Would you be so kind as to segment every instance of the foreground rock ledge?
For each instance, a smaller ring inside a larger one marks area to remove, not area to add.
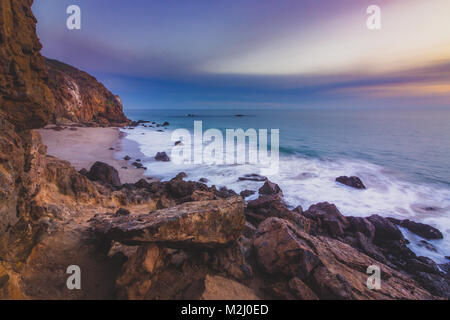
[[[153,242],[164,243],[170,246],[179,247],[196,245],[202,247],[215,247],[226,244],[239,238],[244,228],[245,222],[243,201],[241,197],[235,197],[224,200],[217,200],[192,202],[142,215],[133,214],[126,216],[104,215],[96,215],[91,221],[95,234],[104,239],[119,241],[125,244],[136,244]]]

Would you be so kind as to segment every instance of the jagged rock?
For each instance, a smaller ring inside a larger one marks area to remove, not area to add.
[[[170,158],[168,156],[165,152],[158,152],[155,157],[156,162],[157,161],[168,162],[170,161]]]
[[[19,1],[11,0],[2,0],[0,6],[0,52],[0,118],[6,120],[16,127],[18,131],[43,127],[48,123],[55,106],[53,94],[49,88],[48,75],[44,59],[40,53],[42,46],[36,34],[36,20],[31,9],[32,0]]]
[[[348,177],[346,176],[341,176],[337,178],[336,177],[336,182],[349,186],[353,188],[360,189],[367,189],[361,180],[361,179],[355,176]]]
[[[275,274],[279,273],[291,277],[298,277],[301,279],[307,279],[310,274],[314,269],[322,264],[320,260],[308,243],[296,236],[285,221],[277,218],[269,218],[259,225],[254,244],[256,251],[259,265],[269,274]]]
[[[78,197],[81,199],[87,199],[89,198],[94,199],[98,197],[98,193],[96,189],[86,176],[82,174],[85,171],[80,172],[76,172],[69,162],[65,161],[49,156],[47,156],[47,164],[45,174],[47,181],[55,184],[58,188],[58,190],[61,194],[71,196]]]
[[[279,186],[278,185],[267,180],[264,184],[259,190],[259,194],[262,195],[273,195],[282,196],[282,192]]]
[[[238,178],[239,181],[254,181],[258,182],[267,181],[268,179],[267,177],[259,175],[260,174],[247,174],[243,176]]]
[[[269,218],[259,225],[255,243],[258,262],[266,272],[269,272],[275,276],[282,274],[296,276],[301,280],[321,299],[430,299],[435,297],[425,290],[416,280],[404,273],[399,272],[368,256],[347,244],[333,238],[318,236],[312,236],[306,233],[292,223],[278,218]],[[382,286],[380,290],[371,290],[367,288],[366,283],[367,277],[366,270],[369,265],[378,265],[383,273]],[[432,274],[427,274],[429,279],[435,279]]]
[[[382,243],[386,241],[399,240],[405,239],[404,238],[400,230],[391,222],[389,220],[378,215],[372,215],[366,219],[375,227],[375,239],[378,243]]]
[[[47,67],[49,71],[49,85],[57,102],[52,119],[53,123],[64,123],[71,122],[95,124],[97,126],[108,126],[113,125],[122,126],[127,125],[129,121],[124,114],[121,99],[108,90],[92,76],[71,66],[55,60],[50,59],[46,59]]]
[[[126,244],[133,244],[155,242],[169,244],[174,247],[198,246],[213,247],[226,244],[237,239],[242,232],[245,223],[242,197],[222,200],[191,202],[170,208],[156,211],[146,215],[137,215],[133,214],[121,217],[104,215],[98,215],[92,219],[92,225],[98,237],[119,241]]]
[[[118,216],[126,216],[130,215],[130,211],[126,209],[122,208],[120,208],[120,209],[116,211],[115,215]]]
[[[344,237],[344,229],[348,227],[349,225],[347,218],[342,215],[335,205],[327,202],[323,202],[311,206],[308,210],[303,213],[303,215],[317,222],[323,233],[329,234],[332,237]]]
[[[96,162],[91,168],[88,175],[89,179],[93,181],[97,181],[116,187],[120,187],[121,184],[118,172],[115,168],[105,163],[101,162]]]
[[[392,218],[388,218],[389,220],[390,221],[400,226],[405,228],[414,233],[428,240],[435,239],[443,239],[443,236],[441,232],[437,229],[429,225],[412,221],[408,219],[402,220],[400,220]]]
[[[233,280],[229,279],[219,276],[215,276],[207,275],[204,282],[204,290],[201,295],[200,300],[260,300],[253,290],[244,285]]]
[[[124,160],[128,161],[131,160],[131,157],[127,155],[127,156],[124,157]]]
[[[240,192],[240,195],[244,198],[246,198],[256,193],[254,192],[256,191],[248,190],[242,190],[244,191]]]
[[[188,176],[185,172],[181,172],[177,174],[172,180],[182,180]]]

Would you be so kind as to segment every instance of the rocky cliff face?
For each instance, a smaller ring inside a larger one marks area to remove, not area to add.
[[[54,101],[51,91],[47,85],[48,77],[44,58],[40,55],[41,45],[36,34],[36,20],[31,11],[32,0],[17,1],[13,0],[1,0],[0,5],[0,117],[9,121],[19,130],[43,127],[48,121],[53,111]]]
[[[55,60],[47,59],[46,63],[48,67],[51,88],[56,100],[56,105],[51,122],[58,124],[63,124],[69,122],[74,122],[92,125],[107,126],[111,125],[116,126],[120,126],[129,122],[123,112],[121,99],[108,90],[92,76],[71,66]]]

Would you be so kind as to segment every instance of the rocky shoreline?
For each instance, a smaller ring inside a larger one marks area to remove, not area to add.
[[[73,121],[92,126],[138,125],[125,118],[120,100],[90,76],[72,67],[46,59],[39,54],[42,47],[36,34],[36,21],[31,10],[32,0],[3,0],[0,4],[0,82],[1,86],[0,105],[0,299],[321,299],[449,299],[449,263],[438,266],[430,259],[418,256],[411,251],[398,225],[429,240],[443,235],[435,228],[407,220],[400,221],[375,215],[365,218],[343,216],[332,203],[318,203],[305,210],[301,206],[291,210],[284,202],[281,188],[267,179],[250,175],[243,178],[264,180],[257,199],[246,202],[243,197],[257,190],[248,190],[242,196],[224,187],[219,188],[197,181],[185,181],[189,178],[184,172],[165,182],[142,179],[134,183],[122,181],[118,169],[98,160],[91,166],[78,171],[69,162],[49,155],[38,131],[50,123],[62,127]],[[81,269],[81,290],[70,290],[67,286],[67,268],[74,265]],[[381,288],[372,290],[367,287],[368,266],[378,266],[381,272]],[[363,189],[363,183],[354,178],[339,177],[339,182]],[[162,123],[157,130],[162,130],[169,123]],[[75,112],[77,106],[81,106],[81,113]],[[161,154],[161,160],[168,160]]]

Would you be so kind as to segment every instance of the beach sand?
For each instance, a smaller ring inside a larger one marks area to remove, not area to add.
[[[138,169],[130,164],[134,161],[117,160],[114,155],[121,151],[123,135],[118,128],[91,128],[77,127],[76,130],[65,129],[61,131],[57,131],[46,128],[38,130],[42,137],[44,143],[48,148],[47,154],[52,156],[69,161],[74,167],[78,171],[85,167],[88,171],[97,160],[108,164],[114,167],[118,171],[122,183],[134,183],[145,177],[143,169]],[[129,155],[134,158],[138,156],[138,150]],[[114,147],[114,151],[109,149]],[[126,166],[128,169],[121,168]]]

